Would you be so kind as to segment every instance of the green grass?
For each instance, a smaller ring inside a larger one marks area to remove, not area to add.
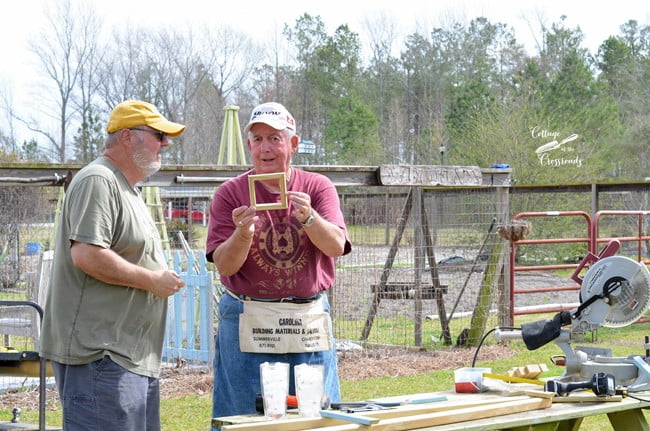
[[[390,319],[376,315],[367,341],[374,343],[389,344],[403,346],[407,341],[409,346],[414,346],[414,322],[408,316],[404,315]],[[426,349],[433,349],[446,346],[441,338],[442,332],[439,320],[422,320],[422,346]],[[334,322],[335,330],[338,338],[343,339],[356,340],[360,338],[365,321],[347,320],[337,318]],[[470,325],[469,317],[461,319],[454,319],[449,322],[449,329],[453,342],[464,328]],[[489,315],[485,328],[489,329],[498,325],[498,319],[496,315]],[[539,320],[547,317],[537,315],[533,320]],[[434,343],[432,336],[439,340]],[[492,340],[486,341],[493,344]]]
[[[426,392],[445,391],[453,388],[453,370],[434,370],[414,376],[371,378],[359,381],[340,381],[344,401],[354,401],[378,397]],[[163,400],[161,406],[163,430],[204,431],[209,428],[211,412],[211,395],[190,395],[181,397]],[[598,330],[596,340],[588,343],[575,343],[575,345],[585,344],[611,348],[616,356],[626,356],[632,354],[644,354],[643,347],[644,336],[650,332],[650,323],[642,323],[620,328],[602,328]],[[510,347],[516,351],[512,357],[491,361],[482,360],[480,350],[477,359],[477,366],[491,368],[494,373],[503,373],[512,367],[541,362],[549,364],[549,371],[543,376],[548,377],[560,375],[564,368],[551,365],[548,359],[551,355],[558,355],[562,353],[553,342],[534,351],[528,351],[522,342],[512,342]],[[598,431],[612,429],[605,415],[585,419],[580,431]],[[60,426],[61,420],[60,410],[47,410],[47,423],[51,426]],[[378,319],[373,327],[385,337],[390,331],[390,323]],[[23,422],[37,423],[38,416],[36,411],[23,411],[21,418]],[[437,322],[425,322],[425,330],[438,331]],[[10,410],[0,410],[0,420],[8,420],[11,416]],[[520,316],[520,321],[544,318],[539,316]],[[494,343],[494,337],[488,336],[486,343]],[[452,335],[458,329],[452,325]]]
[[[195,431],[206,431],[210,429],[212,406],[211,396],[205,395],[201,396],[195,395],[190,395],[178,398],[161,400],[161,426],[162,430]]]
[[[16,292],[0,291],[0,300],[11,300],[15,301],[19,300],[24,301],[22,300],[27,300],[27,297],[26,292],[18,293]]]
[[[391,225],[388,229],[388,235],[386,235],[386,227],[382,226],[354,225],[347,225],[347,229],[353,244],[362,245],[391,245],[397,230],[395,225]],[[464,228],[440,228],[436,229],[436,245],[441,247],[456,246],[461,246],[471,244],[479,244],[485,236],[485,232],[479,229]],[[413,229],[407,227],[403,233],[401,240],[401,244],[413,244]],[[386,236],[388,237],[388,243],[386,243]]]

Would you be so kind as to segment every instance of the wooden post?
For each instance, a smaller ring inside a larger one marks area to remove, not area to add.
[[[422,296],[421,279],[424,268],[424,255],[423,236],[422,223],[418,222],[422,219],[423,203],[422,187],[413,187],[412,190],[414,197],[412,201],[413,209],[413,213],[421,217],[413,217],[414,251],[414,342],[415,346],[422,346]]]
[[[443,289],[440,283],[438,269],[434,251],[434,240],[433,242],[423,197],[421,216],[421,222],[424,233],[425,244],[435,298],[442,330],[442,336],[445,344],[449,345],[452,343],[448,320],[446,313],[443,295]]]
[[[591,187],[591,207],[592,215],[598,212],[599,206],[599,198],[598,185],[596,184],[592,184]]]
[[[510,289],[512,288],[509,275],[511,270],[510,265],[510,255],[511,249],[509,244],[502,247],[502,254],[500,262],[501,268],[498,287],[498,322],[500,326],[512,326],[513,322],[509,321],[512,314],[511,309],[514,305],[510,303]],[[496,220],[497,226],[503,226],[509,222],[509,187],[496,187],[497,199],[497,203]],[[499,236],[497,240],[504,241]]]
[[[390,230],[389,213],[390,215],[389,207],[389,203],[390,201],[389,196],[390,196],[388,192],[386,192],[385,195],[385,200],[384,204],[385,208],[384,212],[385,216],[385,235],[384,244],[388,246],[390,239]]]

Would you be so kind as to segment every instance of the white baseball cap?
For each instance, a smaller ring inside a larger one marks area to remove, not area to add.
[[[257,106],[253,110],[249,121],[244,130],[247,134],[254,123],[263,123],[268,125],[277,130],[281,130],[288,129],[295,133],[296,131],[295,121],[293,117],[289,112],[282,104],[274,102],[269,102]]]

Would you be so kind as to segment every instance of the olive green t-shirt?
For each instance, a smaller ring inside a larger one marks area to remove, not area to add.
[[[123,174],[106,158],[100,157],[77,173],[68,187],[57,230],[51,285],[46,300],[40,350],[42,356],[60,363],[75,365],[89,363],[106,355],[123,367],[137,374],[152,377],[159,375],[168,300],[156,297],[147,291],[127,286],[107,284],[88,275],[73,265],[71,258],[71,240],[111,249],[131,263],[154,270],[167,268],[158,231],[145,204],[137,190],[130,186]]]

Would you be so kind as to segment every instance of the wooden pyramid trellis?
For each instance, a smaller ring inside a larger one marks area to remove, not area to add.
[[[159,187],[143,187],[143,198],[150,211],[153,220],[160,234],[163,249],[167,254],[167,256],[171,256],[171,248],[165,220],[163,208],[161,200]]]
[[[224,107],[225,115],[219,152],[217,162],[218,165],[242,165],[246,164],[246,159],[238,117],[239,107],[234,105],[228,105]]]

